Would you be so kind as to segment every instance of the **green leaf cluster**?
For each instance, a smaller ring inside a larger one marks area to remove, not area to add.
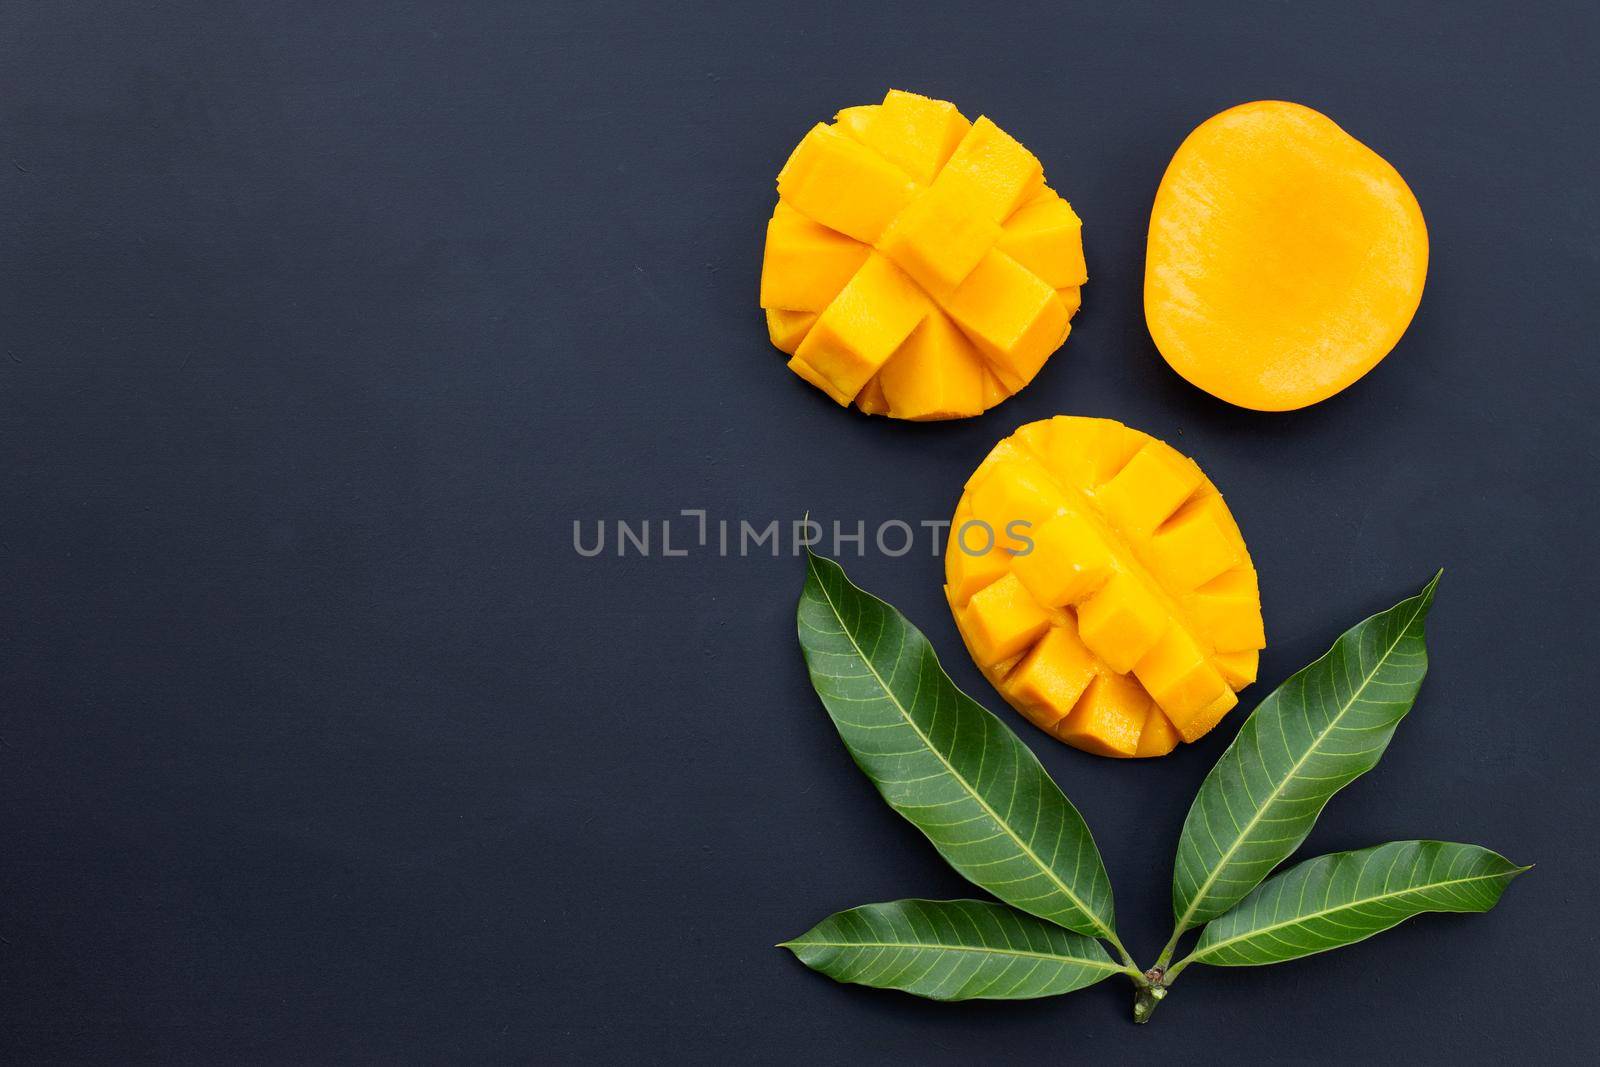
[[[1135,984],[1135,1020],[1143,1023],[1188,965],[1242,966],[1278,963],[1354,943],[1423,912],[1482,912],[1492,908],[1511,879],[1526,870],[1479,846],[1435,841],[1402,841],[1311,859],[1275,875],[1271,872],[1300,846],[1330,797],[1376,764],[1417,696],[1427,665],[1424,626],[1439,577],[1414,596],[1346,631],[1325,655],[1290,678],[1257,707],[1204,782],[1187,816],[1178,846],[1173,879],[1174,932],[1151,969],[1139,969],[1117,936],[1110,881],[1088,825],[1028,748],[1005,724],[957,688],[941,668],[928,640],[893,607],[853,585],[836,563],[810,553],[797,616],[799,638],[813,685],[853,758],[890,806],[917,827],[953,868],[999,901],[905,899],[842,910],[785,944],[804,964],[839,981],[900,990],[939,1000],[1032,998],[1067,993],[1121,972]],[[1203,928],[1190,953],[1171,962],[1186,931]]]

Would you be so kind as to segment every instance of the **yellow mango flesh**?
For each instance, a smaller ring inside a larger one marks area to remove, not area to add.
[[[1430,251],[1423,215],[1409,187],[1390,164],[1326,117],[1299,104],[1260,100],[1221,112],[1194,130],[1175,153],[1158,189],[1149,227],[1144,299],[1148,327],[1161,355],[1184,379],[1229,403],[1257,410],[1294,410],[1333,396],[1369,372],[1400,340],[1420,302]]]
[[[1257,577],[1237,524],[1219,492],[1194,462],[1158,440],[1111,420],[1062,416],[1024,426],[996,445],[967,482],[953,518],[946,554],[946,595],[967,648],[986,677],[1029,720],[1075,748],[1111,757],[1153,757],[1206,735],[1238,701],[1237,692],[1255,679],[1259,651],[1265,644]]]
[[[1044,183],[1042,167],[1034,156],[985,116],[970,122],[950,103],[892,89],[881,104],[845,108],[832,124],[818,124],[802,139],[777,177],[779,200],[768,226],[759,296],[773,344],[791,357],[789,368],[839,402],[869,413],[916,421],[977,415],[1026,386],[1066,339],[1086,280],[1079,216]]]

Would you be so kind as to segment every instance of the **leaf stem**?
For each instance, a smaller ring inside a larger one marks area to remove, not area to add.
[[[1167,973],[1167,966],[1173,955],[1180,939],[1186,931],[1181,927],[1177,927],[1167,942],[1163,947],[1154,965],[1154,969]]]
[[[1142,980],[1143,974],[1114,931],[1107,930],[1106,938],[1115,950],[1123,965],[1125,971],[1138,980]]]
[[[1163,984],[1169,985],[1175,980],[1179,973],[1195,959],[1194,955],[1191,953],[1164,971]]]

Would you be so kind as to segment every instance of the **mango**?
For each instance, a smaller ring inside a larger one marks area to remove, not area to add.
[[[1429,252],[1427,228],[1415,196],[1393,166],[1322,114],[1293,102],[1259,101],[1234,107],[1207,120],[1189,134],[1174,154],[1157,191],[1149,226],[1144,291],[1145,313],[1151,336],[1165,361],[1186,380],[1232,405],[1276,412],[1304,407],[1334,395],[1367,374],[1393,349],[1413,318],[1424,288]]]
[[[1079,216],[1045,182],[1039,160],[986,116],[970,122],[949,102],[891,89],[881,104],[844,108],[831,124],[816,124],[801,141],[777,176],[779,201],[768,224],[759,295],[773,345],[791,356],[789,368],[837,401],[868,413],[919,421],[978,415],[1026,386],[1066,339],[1086,280]]]
[[[894,263],[874,252],[820,315],[811,330],[799,344],[790,363],[790,367],[844,404],[851,402],[933,308],[924,293]]]
[[[956,509],[945,555],[946,596],[965,644],[984,675],[1024,717],[1069,745],[1100,755],[1121,758],[1159,757],[1210,732],[1238,702],[1237,692],[1254,681],[1265,638],[1257,577],[1237,522],[1220,493],[1195,463],[1166,444],[1113,420],[1061,416],[1026,425],[995,445],[967,482]]]

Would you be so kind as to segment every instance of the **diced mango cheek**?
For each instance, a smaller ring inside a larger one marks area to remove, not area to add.
[[[1013,702],[1021,705],[1037,725],[1048,729],[1069,713],[1096,676],[1095,658],[1068,627],[1054,625],[1007,677],[1003,684]]]
[[[1118,573],[1102,589],[1080,605],[1077,614],[1080,638],[1117,674],[1127,674],[1155,644],[1170,623],[1165,610],[1132,575]]]
[[[1174,513],[1204,477],[1194,465],[1160,442],[1151,441],[1146,443],[1110,481],[1095,491],[1096,499],[1107,516],[1130,537],[1147,537],[1158,525]]]
[[[1109,550],[1087,519],[1073,511],[1046,521],[1031,532],[1032,551],[1014,556],[1012,570],[1035,599],[1044,607],[1059,607],[1077,603],[1092,593],[1110,577],[1114,563]]]
[[[990,667],[1019,654],[1032,645],[1050,625],[1050,618],[1028,595],[1014,576],[1008,574],[973,595],[968,605],[967,619],[968,633],[975,657],[982,666]]]
[[[1099,675],[1070,714],[1058,723],[1054,731],[1059,738],[1079,748],[1100,755],[1125,758],[1135,755],[1150,701],[1137,686],[1126,679]]]
[[[1165,716],[1158,705],[1152,702],[1146,716],[1135,754],[1136,757],[1143,758],[1164,756],[1172,751],[1181,739],[1177,730]]]
[[[951,103],[897,90],[890,90],[863,132],[863,141],[906,172],[910,177],[925,185],[931,182],[971,128],[969,123]]]
[[[945,302],[946,309],[997,368],[1025,382],[1033,377],[1053,351],[1060,346],[1070,330],[1069,315],[1052,289],[1004,253],[992,249]]]
[[[1206,733],[1237,702],[1236,689],[1255,680],[1258,657],[1255,648],[1232,649],[1215,644],[1210,621],[1227,642],[1231,629],[1260,634],[1258,583],[1238,529],[1221,498],[1192,462],[1151,438],[1112,421],[1064,416],[1020,428],[995,446],[968,480],[953,522],[952,539],[962,525],[986,521],[973,543],[987,548],[991,531],[1012,516],[1030,517],[1030,548],[985,559],[947,561],[952,606],[968,649],[1007,700],[1032,721],[1048,727],[1087,676],[1096,678],[1052,728],[1057,736],[1083,749],[1110,755],[1161,755]],[[1105,488],[1128,503],[1120,512],[1122,523],[1153,526],[1154,534],[1137,539],[1111,520],[1104,506]],[[957,598],[981,584],[988,587],[970,606],[992,605],[982,623]],[[1028,639],[1047,617],[1051,627],[1033,644]],[[1056,650],[1080,649],[1079,659]]]
[[[802,140],[778,177],[779,195],[807,217],[862,242],[874,243],[888,224],[910,201],[917,187],[906,174],[868,148],[831,127],[818,124]]]
[[[941,419],[976,414],[1022,389],[1066,339],[1079,301],[1073,255],[1081,260],[1080,222],[1065,202],[1044,185],[1039,160],[986,117],[969,124],[950,103],[892,89],[880,105],[841,109],[834,125],[819,124],[805,135],[778,175],[780,201],[768,230],[760,300],[765,308],[824,314],[804,341],[774,327],[773,335],[797,360],[791,368],[840,402],[906,419]],[[871,264],[868,247],[900,268],[930,302],[948,314],[964,336],[963,355],[946,363],[911,355],[879,381],[883,395],[860,393],[892,357],[892,329],[869,337],[859,327],[861,307],[842,315],[832,306],[849,295],[853,274]],[[1003,238],[1027,266],[996,248]],[[936,369],[935,381],[918,382],[917,375]]]
[[[774,346],[781,351],[792,355],[818,317],[815,312],[768,309],[765,314],[768,322],[769,336]]]

